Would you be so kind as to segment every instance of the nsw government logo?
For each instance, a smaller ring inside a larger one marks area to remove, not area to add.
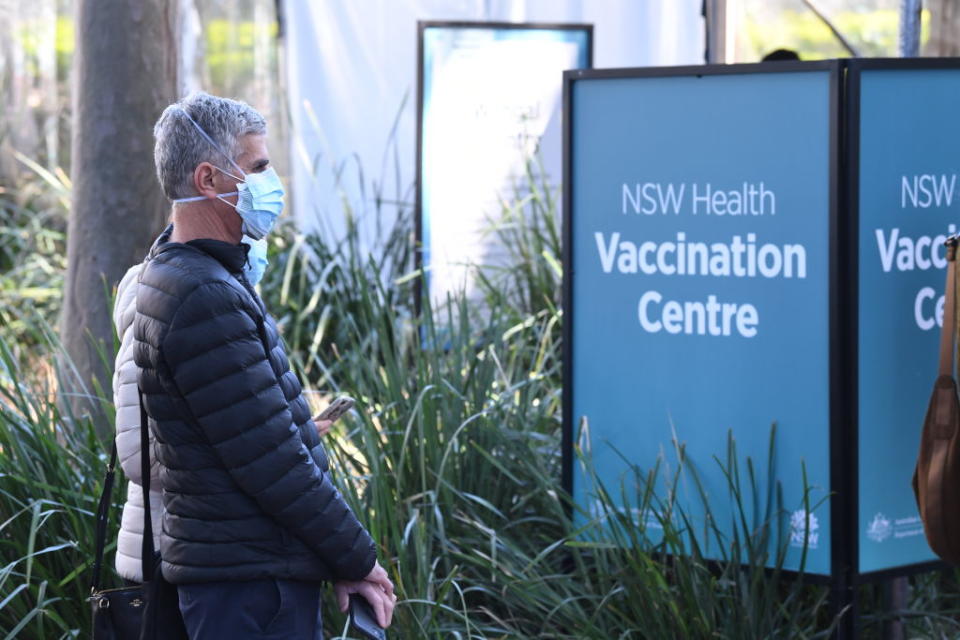
[[[891,536],[893,532],[893,524],[890,519],[886,518],[883,513],[878,512],[873,519],[867,529],[867,537],[871,540],[878,543],[882,542]]]
[[[790,546],[802,548],[806,543],[807,549],[817,549],[819,540],[819,525],[818,518],[813,514],[801,509],[793,512],[790,521]]]

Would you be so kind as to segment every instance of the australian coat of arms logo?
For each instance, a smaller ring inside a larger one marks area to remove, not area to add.
[[[794,547],[803,547],[805,543],[808,549],[817,549],[819,541],[819,523],[818,518],[813,514],[802,509],[792,512],[790,519],[790,545]]]
[[[868,538],[878,543],[883,541],[892,535],[893,526],[891,520],[884,516],[884,514],[878,512],[869,525],[866,532]]]

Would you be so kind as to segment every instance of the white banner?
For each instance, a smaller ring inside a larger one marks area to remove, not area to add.
[[[351,0],[347,2],[285,0],[282,5],[286,68],[291,116],[291,206],[299,222],[307,229],[322,224],[337,232],[342,230],[344,199],[357,211],[371,211],[375,197],[372,181],[385,199],[402,199],[412,210],[416,135],[417,22],[421,20],[456,20],[595,24],[594,67],[694,64],[703,63],[702,0],[602,0],[402,0]],[[360,190],[361,168],[367,191]]]
[[[469,273],[473,266],[502,266],[503,249],[493,229],[502,216],[504,203],[512,202],[515,189],[525,186],[526,163],[533,161],[540,148],[544,183],[557,188],[561,178],[561,141],[560,120],[563,70],[589,67],[590,35],[589,27],[537,29],[476,26],[425,25],[423,32],[423,95],[421,181],[421,217],[423,260],[433,301],[443,302],[448,294],[463,290],[473,298],[476,283]]]

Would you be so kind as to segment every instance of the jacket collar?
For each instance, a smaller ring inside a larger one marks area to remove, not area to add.
[[[206,253],[216,259],[230,271],[234,273],[238,273],[242,271],[247,259],[247,254],[249,250],[249,245],[243,243],[233,244],[218,240],[204,238],[189,241],[185,244]]]
[[[218,240],[206,238],[192,240],[185,243],[173,243],[169,242],[173,227],[171,223],[157,239],[150,251],[149,258],[153,258],[160,253],[176,246],[188,246],[207,254],[218,261],[231,272],[238,273],[242,271],[247,259],[247,254],[250,248],[246,243],[232,244]]]
[[[167,225],[163,232],[156,239],[148,252],[147,259],[151,259],[159,253],[160,247],[168,242],[173,230],[173,223]]]

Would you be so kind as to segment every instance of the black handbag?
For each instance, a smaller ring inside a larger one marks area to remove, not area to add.
[[[141,421],[140,432],[142,485],[144,496],[144,522],[141,553],[143,584],[113,589],[102,589],[100,580],[104,554],[118,449],[114,443],[97,512],[96,547],[90,600],[92,608],[92,636],[94,640],[189,640],[180,612],[176,587],[163,579],[159,553],[154,551],[152,519],[149,494],[150,490],[150,461],[147,417],[141,392],[138,388]]]

